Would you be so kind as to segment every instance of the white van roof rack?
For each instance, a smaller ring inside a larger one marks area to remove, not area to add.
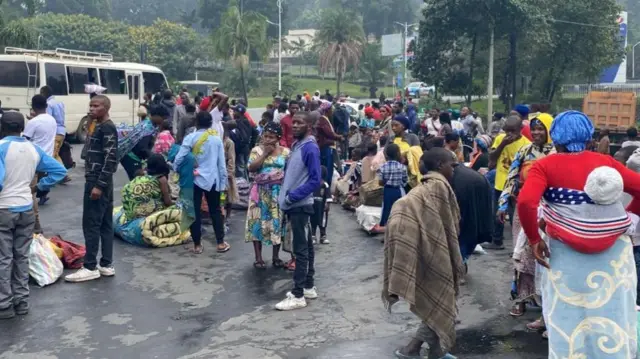
[[[56,57],[62,59],[73,59],[78,61],[101,62],[109,62],[113,61],[113,57],[111,54],[96,52],[85,51],[57,48],[54,50],[37,50],[12,47],[5,47],[5,54],[37,55],[40,55],[46,57]]]

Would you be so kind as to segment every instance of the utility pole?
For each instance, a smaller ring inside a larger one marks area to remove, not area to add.
[[[282,0],[277,0],[278,14],[278,22],[277,24],[267,19],[266,22],[271,25],[278,26],[279,35],[278,36],[278,89],[279,95],[282,90]]]
[[[408,22],[402,23],[398,22],[394,22],[404,27],[403,46],[403,50],[402,48],[403,54],[404,65],[403,70],[403,86],[406,87],[407,85],[407,66],[408,62],[407,51],[407,44],[408,32],[409,28],[419,24],[416,23],[410,24]],[[403,97],[405,97],[407,92],[403,91],[402,90]]]
[[[488,71],[487,92],[488,99],[487,112],[488,112],[487,117],[493,116],[493,104],[494,82],[494,28],[492,24],[491,31],[490,39],[489,56],[489,67]],[[492,118],[488,118],[488,123],[491,123]]]

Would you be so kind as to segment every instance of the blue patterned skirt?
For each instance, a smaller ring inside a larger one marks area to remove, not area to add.
[[[549,358],[622,359],[636,359],[637,337],[636,291],[637,279],[632,244],[629,236],[621,236],[612,247],[603,252],[595,254],[580,253],[558,240],[552,239],[548,241],[551,254],[550,262],[551,270],[538,266],[542,274],[541,283],[544,316],[549,336]]]

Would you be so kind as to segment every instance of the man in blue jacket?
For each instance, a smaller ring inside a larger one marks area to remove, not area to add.
[[[293,145],[285,169],[285,175],[278,200],[280,207],[285,213],[291,229],[293,251],[296,266],[293,274],[294,286],[292,291],[287,294],[285,299],[276,305],[276,309],[285,311],[307,307],[306,299],[316,299],[318,295],[314,282],[314,252],[310,224],[310,216],[314,214],[314,202],[313,193],[321,186],[320,151],[315,139],[311,134],[314,126],[313,119],[309,112],[298,112],[293,118],[292,130],[295,141]]]

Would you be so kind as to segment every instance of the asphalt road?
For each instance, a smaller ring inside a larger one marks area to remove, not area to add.
[[[27,316],[0,322],[0,359],[105,358],[252,358],[275,359],[294,358],[349,359],[392,358],[394,350],[407,342],[420,323],[404,303],[395,306],[392,315],[385,311],[380,299],[383,252],[378,238],[368,236],[358,229],[353,215],[334,206],[330,215],[329,234],[331,245],[318,247],[316,257],[317,284],[321,297],[304,309],[290,312],[276,312],[273,307],[291,287],[291,273],[270,268],[262,272],[253,268],[252,245],[243,242],[244,213],[233,213],[232,231],[227,239],[233,247],[228,254],[215,254],[210,229],[206,237],[204,254],[196,257],[182,247],[159,249],[138,248],[117,240],[115,244],[116,277],[78,284],[59,282],[45,288],[31,287],[31,313]],[[536,334],[525,332],[523,324],[540,313],[529,313],[525,318],[513,319],[508,316],[510,283],[512,271],[508,251],[472,257],[467,284],[461,292],[457,347],[452,351],[461,358],[536,359],[546,357],[546,343]],[[81,216],[83,167],[80,163],[73,173],[73,183],[52,190],[50,202],[41,208],[42,223],[48,235],[59,234],[65,239],[82,243]],[[116,199],[126,179],[123,169],[118,171],[116,182]],[[80,149],[76,144],[73,155],[78,156]]]

